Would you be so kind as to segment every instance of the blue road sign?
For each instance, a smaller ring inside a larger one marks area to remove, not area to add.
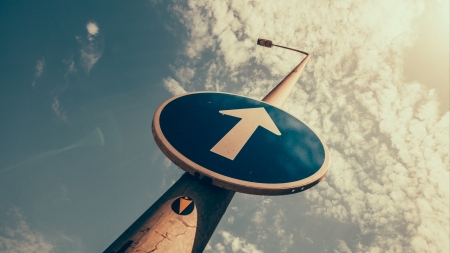
[[[211,92],[187,93],[173,98],[162,104],[155,114],[153,124],[153,134],[161,150],[178,166],[196,176],[210,178],[213,184],[232,190],[256,194],[287,194],[297,192],[308,188],[319,182],[326,174],[328,167],[328,149],[320,137],[305,124],[285,111],[264,102],[241,96],[231,94]]]

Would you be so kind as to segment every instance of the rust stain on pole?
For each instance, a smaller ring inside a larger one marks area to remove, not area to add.
[[[261,100],[279,108],[282,108],[290,95],[302,72],[306,64],[310,57],[310,55],[308,55],[279,83],[279,84],[268,94]]]

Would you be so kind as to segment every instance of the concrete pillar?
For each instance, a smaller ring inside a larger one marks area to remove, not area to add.
[[[230,202],[233,197],[235,192],[220,188],[209,183],[196,178],[186,173],[120,236],[102,253],[129,253],[134,252],[175,253],[202,252],[207,244]]]

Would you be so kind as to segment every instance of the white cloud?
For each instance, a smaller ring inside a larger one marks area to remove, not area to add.
[[[269,227],[269,230],[279,238],[280,243],[281,247],[280,248],[280,252],[287,252],[291,245],[293,245],[293,234],[291,234],[287,235],[286,230],[288,224],[287,223],[287,219],[282,210],[280,208],[272,218],[273,222],[273,226]]]
[[[45,64],[45,58],[40,59],[42,60],[38,60],[35,68],[36,69],[35,73],[35,77],[40,77],[43,72]]]
[[[65,64],[67,69],[64,74],[63,78],[66,82],[63,84],[56,90],[54,92],[53,101],[51,105],[51,109],[58,119],[67,122],[68,118],[66,112],[61,104],[60,97],[61,94],[66,90],[69,85],[69,81],[70,77],[71,74],[77,71],[75,67],[75,63],[72,58],[68,58],[70,59],[63,59],[63,63]]]
[[[64,90],[69,84],[70,75],[76,72],[77,72],[77,70],[75,66],[75,63],[72,57],[71,58],[65,59],[63,59],[63,63],[65,64],[67,69],[63,76],[63,77],[66,82],[65,86],[61,89]]]
[[[279,252],[288,252],[290,246],[294,243],[293,238],[293,234],[286,233],[286,228],[288,227],[288,223],[287,218],[283,210],[276,206],[274,201],[270,198],[261,196],[257,196],[256,199],[260,201],[256,205],[257,210],[253,212],[253,217],[251,217],[251,221],[254,223],[255,229],[253,230],[257,232],[257,241],[261,242],[266,240],[270,238],[272,239],[276,238],[277,243]],[[248,198],[249,201],[253,198]]]
[[[101,52],[99,51],[97,51],[97,49],[93,47],[88,47],[86,48],[85,48],[80,51],[82,60],[87,72],[89,73],[92,68],[101,56]]]
[[[89,73],[92,68],[100,58],[102,54],[102,50],[101,45],[97,38],[99,32],[99,28],[97,24],[93,22],[88,22],[86,26],[87,32],[88,30],[87,40],[80,36],[76,36],[77,41],[81,44],[82,47],[80,51],[82,63],[87,73]]]
[[[43,57],[42,59],[37,61],[35,68],[35,72],[34,77],[32,84],[33,88],[36,84],[36,79],[40,77],[41,77],[42,74],[44,70],[45,64],[45,58]]]
[[[170,77],[167,78],[163,80],[163,82],[164,87],[173,95],[179,95],[185,93],[186,93],[185,89],[176,81]]]
[[[302,194],[313,202],[309,215],[357,224],[360,234],[345,242],[347,247],[361,251],[447,252],[449,248],[449,130],[449,112],[440,117],[435,91],[428,91],[419,83],[405,83],[403,76],[403,52],[407,46],[412,45],[415,34],[413,24],[424,8],[424,1],[387,1],[361,2],[346,0],[328,2],[316,1],[210,1],[189,0],[186,4],[172,4],[170,10],[177,14],[188,30],[184,51],[185,57],[174,68],[191,68],[207,70],[204,75],[197,74],[184,87],[189,90],[205,89],[234,91],[260,99],[300,61],[301,57],[286,50],[257,47],[255,43],[258,37],[272,39],[275,43],[301,49],[311,53],[312,57],[285,108],[322,134],[330,148],[332,160],[329,173],[323,182]],[[253,218],[255,226],[268,220],[266,209],[260,208]],[[165,80],[165,87],[182,87],[174,80],[170,78]],[[274,226],[265,232],[274,235],[282,232]],[[212,54],[212,59],[202,59],[205,52]],[[373,234],[373,240],[360,239]],[[196,88],[195,83],[206,84]]]
[[[181,67],[177,69],[175,69],[172,65],[171,67],[172,69],[175,73],[175,75],[183,84],[188,83],[194,77],[195,73],[195,69],[194,69],[187,67]]]
[[[164,166],[166,169],[170,167],[172,164],[171,160],[166,157],[164,159]]]
[[[15,223],[11,226],[3,227],[5,226],[0,227],[0,252],[17,253],[27,253],[31,252],[42,253],[51,253],[54,247],[43,235],[38,232],[31,230],[26,221],[24,216],[20,212],[17,208],[13,208],[9,214],[9,223]]]
[[[250,243],[247,243],[245,239],[242,239],[238,237],[234,236],[230,233],[226,231],[219,231],[219,234],[222,236],[224,245],[233,252],[246,253],[262,253],[262,251],[258,250],[256,246]],[[216,247],[216,249],[222,252],[224,252],[225,247],[221,244],[219,242],[220,246],[221,247]]]
[[[352,253],[352,252],[345,242],[346,241],[340,240],[337,241],[337,246],[334,250],[334,253]]]
[[[217,251],[222,253],[223,251],[224,253],[225,248],[221,243],[217,243],[215,246],[215,248]]]
[[[99,30],[99,29],[96,23],[94,22],[89,22],[86,26],[86,28],[89,34],[89,36],[96,36],[98,34]]]
[[[58,98],[59,97],[54,97],[54,98],[53,102],[51,106],[52,110],[57,117],[59,119],[63,121],[67,122],[67,116],[65,111],[61,105],[60,106],[60,102]]]
[[[267,209],[271,206],[272,202],[271,198],[261,197],[263,199],[258,203],[259,210],[257,210],[251,220],[257,225],[260,226],[264,226],[263,223],[265,223],[266,219]]]

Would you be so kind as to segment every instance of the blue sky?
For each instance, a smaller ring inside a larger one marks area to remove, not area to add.
[[[305,192],[288,196],[270,197],[236,194],[207,248],[207,252],[334,252],[449,252],[449,153],[448,1],[382,1],[362,3],[350,1],[216,1],[155,1],[124,2],[98,1],[48,1],[44,2],[4,1],[0,4],[0,121],[0,252],[101,252],[184,173],[166,159],[155,144],[151,132],[151,122],[154,111],[164,101],[174,95],[187,91],[213,90],[236,93],[260,99],[300,61],[300,57],[286,50],[257,47],[255,43],[258,37],[310,52],[312,56],[295,90],[284,108],[322,134],[330,149],[331,163],[329,175],[319,185]]]

